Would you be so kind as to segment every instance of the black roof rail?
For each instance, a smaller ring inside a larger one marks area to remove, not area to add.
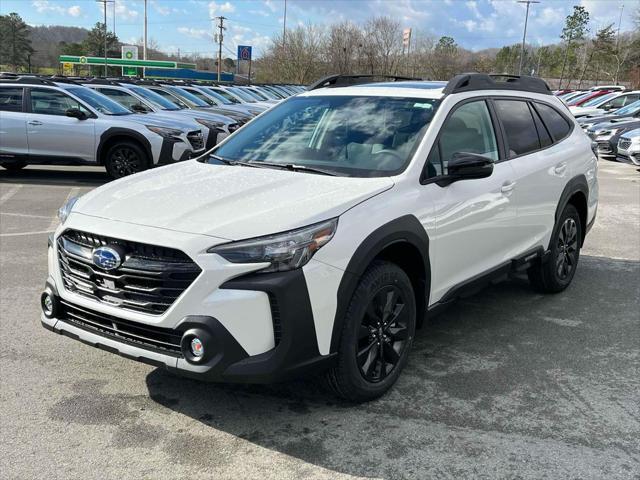
[[[552,93],[549,87],[545,81],[538,77],[497,74],[468,73],[456,75],[449,81],[443,91],[444,94],[459,93],[480,90],[510,90],[523,91],[551,95]]]
[[[48,79],[32,76],[18,76],[20,77],[15,77],[1,78],[0,81],[4,83],[16,83],[20,84],[41,85],[46,85],[55,86],[54,82]]]
[[[60,83],[79,84],[79,81],[83,81],[80,79],[67,77],[54,75],[54,76],[49,77],[49,80],[53,82]]]
[[[384,81],[412,81],[421,80],[417,78],[392,75],[344,75],[336,74],[321,79],[312,84],[308,88],[309,91],[321,88],[330,87],[341,87]]]
[[[117,85],[122,82],[118,80],[112,80],[104,78],[92,78],[84,81],[82,82],[86,84],[105,85],[114,85],[118,86]]]

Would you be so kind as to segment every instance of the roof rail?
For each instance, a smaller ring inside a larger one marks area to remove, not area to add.
[[[457,93],[480,90],[509,90],[524,91],[543,94],[553,94],[546,82],[538,77],[497,74],[466,73],[457,75],[449,81],[443,91],[444,94]]]
[[[309,91],[321,88],[330,87],[342,87],[376,82],[379,81],[396,81],[421,80],[417,78],[392,75],[343,75],[337,74],[328,76],[317,81],[308,87]]]
[[[16,78],[15,77],[1,78],[0,81],[4,83],[14,83],[36,85],[46,85],[55,86],[54,82],[48,79],[31,76],[20,76]]]
[[[66,77],[64,76],[52,75],[54,76],[49,77],[49,80],[53,82],[59,83],[80,84],[78,83],[82,81],[82,79]]]
[[[92,78],[82,82],[86,84],[103,85],[119,85],[120,81],[112,80],[104,78]]]

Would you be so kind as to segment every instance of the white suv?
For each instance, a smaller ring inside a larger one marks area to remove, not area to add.
[[[184,375],[214,381],[272,382],[309,372],[325,371],[330,384],[344,397],[359,402],[380,396],[395,382],[407,360],[416,328],[438,308],[484,284],[517,271],[527,271],[535,290],[559,293],[569,285],[575,273],[582,244],[595,218],[598,198],[597,163],[588,138],[543,81],[528,77],[511,77],[505,82],[480,73],[456,76],[449,83],[409,82],[364,83],[369,78],[334,76],[275,106],[223,141],[211,155],[102,186],[61,208],[61,224],[49,244],[49,277],[42,298],[42,323],[49,329],[121,355],[167,368]]]

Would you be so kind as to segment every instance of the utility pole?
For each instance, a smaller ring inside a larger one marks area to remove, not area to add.
[[[104,76],[107,77],[108,60],[107,43],[107,4],[115,1],[113,0],[95,0],[99,3],[103,3],[104,21],[104,29],[103,33],[104,37]]]
[[[535,3],[533,4],[541,3],[536,0],[517,0],[517,4],[518,3],[526,4],[526,12],[524,28],[522,44],[521,49],[519,69],[519,75],[522,75],[522,72],[524,57],[526,38],[527,29],[529,12],[530,4]]]
[[[147,61],[147,0],[144,0],[144,18],[143,45],[143,59]]]
[[[287,7],[287,0],[284,0],[284,8],[283,27],[283,55],[286,48],[286,27]]]
[[[224,21],[227,18],[223,16],[215,17],[219,22],[218,26],[219,32],[217,35],[218,47],[218,51],[217,74],[217,79],[219,83],[221,81],[222,63],[222,52],[223,36],[223,32],[226,28],[224,26]]]
[[[616,48],[617,51],[619,46],[620,32],[621,24],[624,7],[624,3],[622,3],[620,7],[620,13],[617,31]]]

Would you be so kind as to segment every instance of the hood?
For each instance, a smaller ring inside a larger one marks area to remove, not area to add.
[[[168,110],[163,112],[170,114],[175,114],[195,119],[198,118],[226,124],[235,123],[234,120],[226,116],[209,111],[203,110],[183,109],[181,110]]]
[[[144,114],[141,113],[128,116],[127,118],[137,123],[154,126],[176,128],[188,132],[196,130],[201,130],[202,126],[193,121],[186,119],[182,119],[178,117],[169,116],[164,114],[152,112]]]
[[[632,124],[636,123],[636,122],[640,124],[640,119],[632,117],[622,117],[601,123],[597,123],[589,129],[595,130],[610,129],[614,128],[627,127],[627,124]]]
[[[106,184],[81,197],[75,205],[72,212],[113,220],[232,240],[248,238],[286,231],[338,216],[364,200],[393,187],[393,182],[389,177],[370,178],[336,177],[264,168],[204,164],[196,161],[189,161],[150,170]]]

